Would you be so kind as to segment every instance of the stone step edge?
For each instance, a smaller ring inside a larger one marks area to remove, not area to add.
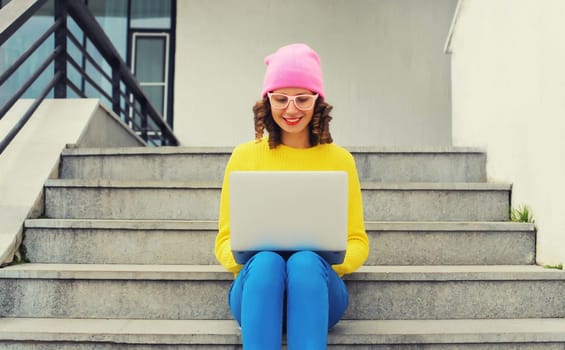
[[[62,151],[62,156],[112,156],[135,155],[167,155],[190,154],[231,154],[235,147],[198,147],[194,146],[190,147],[174,147],[170,146],[162,147],[132,147],[110,148],[76,148],[71,145]],[[407,146],[403,147],[399,146],[343,146],[352,153],[401,154],[475,154],[486,155],[486,149],[477,147],[430,146]]]
[[[50,188],[105,188],[128,189],[221,189],[221,181],[157,181],[153,180],[147,181],[100,180],[64,179],[50,179],[45,182],[45,187]],[[370,190],[413,191],[510,191],[512,188],[512,184],[491,182],[483,183],[465,183],[461,182],[453,183],[438,183],[432,182],[410,183],[370,182],[361,182],[361,189]]]
[[[130,344],[241,344],[241,334],[236,322],[232,320],[140,320],[118,319],[86,319],[0,318],[0,341],[35,342],[74,342]],[[518,343],[536,343],[565,342],[565,319],[475,319],[471,320],[343,320],[329,332],[328,343],[346,345],[411,344]]]
[[[142,280],[165,281],[210,281],[233,280],[233,275],[226,271],[219,265],[157,265],[125,264],[54,264],[28,263],[7,267],[0,269],[0,279],[50,279],[73,280]],[[565,281],[565,270],[550,269],[535,265],[437,265],[415,266],[380,265],[382,266],[363,266],[353,274],[345,276],[346,281],[398,282],[496,281]]]
[[[215,220],[131,220],[109,219],[41,219],[29,219],[25,221],[24,228],[29,229],[57,229],[61,228],[78,229],[113,229],[136,230],[203,230],[217,231],[219,223]],[[396,222],[392,221],[365,221],[365,227],[367,231],[407,231],[416,232],[420,231],[424,232],[431,231],[435,232],[442,231],[455,232],[482,231],[495,232],[499,231],[526,232],[535,232],[535,224],[512,222],[464,222],[430,221],[415,222],[401,221]]]

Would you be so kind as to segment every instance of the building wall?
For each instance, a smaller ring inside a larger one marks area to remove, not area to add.
[[[488,150],[487,171],[493,181],[513,182],[513,206],[528,205],[532,208],[538,230],[538,263],[554,265],[565,262],[565,200],[565,190],[563,184],[565,177],[565,64],[565,26],[562,18],[565,13],[565,2],[561,0],[462,0],[460,7],[460,14],[454,30],[451,44],[453,107],[453,141],[454,145],[483,146]]]
[[[279,1],[269,0],[215,1],[183,0],[178,2],[177,42],[175,82],[175,132],[184,145],[203,146],[232,146],[254,137],[251,107],[259,97],[264,73],[264,57],[283,45],[294,42],[306,42],[320,54],[324,71],[327,101],[334,106],[332,132],[336,142],[343,145],[451,145],[449,57],[443,55],[443,48],[457,0],[299,0]]]

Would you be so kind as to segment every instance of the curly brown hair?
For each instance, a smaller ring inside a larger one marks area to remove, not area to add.
[[[265,128],[269,135],[269,147],[272,149],[281,144],[281,129],[275,122],[272,116],[270,102],[266,95],[262,100],[257,101],[253,108],[254,117],[255,137],[257,141],[263,138]],[[308,127],[310,132],[309,135],[310,146],[314,146],[320,144],[328,144],[333,142],[329,128],[329,124],[332,119],[330,113],[333,107],[320,98],[315,102],[313,117]]]

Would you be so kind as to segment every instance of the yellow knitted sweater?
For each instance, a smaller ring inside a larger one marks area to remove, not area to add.
[[[333,265],[333,268],[339,276],[353,272],[363,264],[368,256],[369,248],[368,239],[364,226],[362,200],[358,176],[354,159],[348,151],[334,144],[324,144],[305,149],[292,148],[281,144],[273,150],[269,148],[267,138],[260,141],[251,141],[240,145],[235,148],[226,166],[221,194],[219,220],[219,231],[216,238],[215,247],[215,254],[218,261],[229,271],[236,275],[243,266],[236,262],[231,251],[230,238],[229,178],[230,171],[239,170],[341,170],[347,172],[349,180],[348,239],[346,255],[343,264]]]

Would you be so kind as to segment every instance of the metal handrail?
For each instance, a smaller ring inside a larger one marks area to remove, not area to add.
[[[8,111],[24,94],[29,88],[36,80],[47,68],[56,58],[62,51],[61,47],[57,47],[43,62],[40,66],[29,78],[12,96],[0,110],[0,115],[5,115]]]
[[[4,139],[0,143],[0,154],[5,149],[27,122],[31,117],[48,94],[54,87],[57,84],[62,80],[63,76],[63,72],[58,72],[42,91],[39,96],[26,111],[16,124],[8,133]]]
[[[105,79],[109,81],[112,79],[103,69],[90,54],[82,45],[83,45],[73,34],[69,32],[67,37],[73,45],[79,49],[84,57],[89,63],[90,64],[94,66],[99,73],[103,75]]]
[[[27,60],[47,39],[62,23],[62,18],[56,22],[34,42],[31,47],[22,54],[0,77],[0,85],[1,85]],[[2,116],[1,112],[0,116]]]
[[[55,98],[67,98],[67,88],[83,98],[88,97],[84,88],[80,89],[68,77],[68,70],[72,68],[78,72],[83,80],[92,87],[112,104],[111,109],[126,122],[129,127],[150,145],[179,145],[178,141],[172,130],[145,94],[133,74],[94,17],[82,1],[70,0],[55,0],[55,23],[48,29],[9,67],[0,73],[0,87],[10,78],[49,37],[54,36],[55,40],[54,48],[50,55],[36,71],[28,77],[0,110],[0,120],[8,111],[25,93],[46,68],[54,62],[55,68],[54,77],[44,88],[28,109],[4,139],[0,140],[0,154],[4,150],[49,93],[53,92]],[[0,12],[0,46],[10,38],[44,6],[47,0],[20,0],[8,3]],[[89,42],[95,47],[112,70],[111,76],[105,72],[87,51],[85,46],[70,33],[67,22],[69,17],[73,19]],[[102,78],[110,83],[111,91],[104,90],[87,71],[70,56],[67,46],[70,44],[78,48],[83,56],[101,75],[97,78]],[[121,85],[125,86],[126,92],[121,89]]]
[[[0,24],[0,45],[3,45],[12,35],[15,32],[29,20],[48,0],[19,0],[17,5],[14,0],[13,4],[7,3],[6,8],[12,10],[6,13],[6,15],[1,17]]]
[[[127,87],[129,92],[134,95],[140,104],[146,110],[142,110],[143,115],[142,122],[147,123],[146,118],[148,117],[158,126],[168,139],[170,138],[174,145],[178,144],[178,141],[169,127],[147,97],[129,68],[122,59],[120,55],[94,17],[85,5],[79,1],[65,0],[59,0],[65,2],[68,12],[83,31],[90,33],[89,39],[111,66],[114,74],[117,74]],[[142,138],[146,139],[146,134],[147,130],[142,130]],[[119,85],[113,87],[119,90]]]

